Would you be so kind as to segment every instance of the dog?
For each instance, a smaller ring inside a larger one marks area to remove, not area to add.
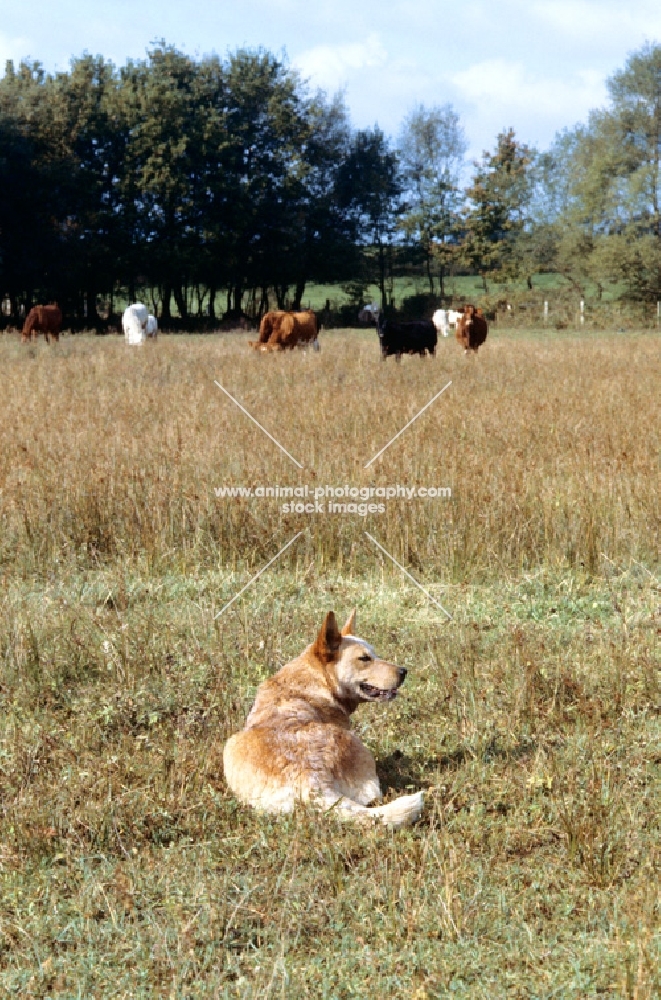
[[[423,810],[423,792],[400,797],[385,805],[369,806],[382,797],[373,757],[350,727],[350,716],[362,702],[392,702],[408,671],[380,658],[369,643],[355,635],[355,609],[340,632],[333,611],[328,612],[315,641],[299,656],[261,684],[243,730],[229,739],[224,748],[223,761],[227,784],[240,801],[267,813],[290,813],[299,799],[325,809],[331,809],[342,818],[363,822],[378,821],[396,829],[417,821]]]

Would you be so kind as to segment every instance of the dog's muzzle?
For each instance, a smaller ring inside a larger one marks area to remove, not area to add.
[[[396,697],[398,688],[401,686],[407,674],[406,668],[398,668],[398,679],[395,688],[383,689],[365,682],[359,682],[359,688],[363,696],[366,700],[377,701],[391,701]]]

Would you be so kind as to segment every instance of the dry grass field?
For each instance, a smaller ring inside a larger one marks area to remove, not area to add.
[[[1,337],[0,458],[0,995],[23,997],[549,998],[606,996],[646,1000],[661,995],[661,624],[659,458],[661,451],[661,339],[655,334],[496,333],[476,358],[465,358],[453,340],[441,341],[436,358],[380,361],[375,333],[325,332],[320,353],[254,354],[245,335],[166,337],[132,350],[120,338],[64,337],[58,345],[21,345],[15,335]],[[280,821],[247,812],[227,793],[220,768],[223,740],[242,725],[258,683],[309,643],[329,607],[341,617],[357,605],[360,633],[411,673],[396,703],[359,709],[355,725],[374,754],[387,796],[428,788],[424,819],[410,831],[360,830],[304,809]],[[383,513],[281,513],[282,498],[220,498],[217,488],[273,486],[367,488],[394,486],[451,488],[451,497],[386,499]],[[366,536],[366,531],[453,615],[449,621]],[[213,383],[217,379],[304,468],[300,469]],[[450,380],[452,384],[368,469],[363,467]],[[299,531],[304,534],[219,617],[213,618]]]

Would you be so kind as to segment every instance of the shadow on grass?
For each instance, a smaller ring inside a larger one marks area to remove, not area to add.
[[[468,761],[479,760],[485,764],[497,759],[514,761],[526,758],[536,751],[536,742],[527,738],[515,746],[504,747],[495,736],[484,747],[477,751],[463,745],[436,757],[420,758],[412,757],[398,750],[377,761],[377,772],[384,792],[391,791],[400,792],[417,790],[426,784],[440,771],[456,771]]]

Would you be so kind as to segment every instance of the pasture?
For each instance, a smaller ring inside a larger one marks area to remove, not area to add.
[[[16,997],[287,997],[336,998],[657,997],[661,989],[661,623],[659,459],[661,452],[661,339],[655,334],[493,332],[477,357],[466,357],[452,337],[439,341],[436,357],[380,360],[376,332],[321,332],[321,351],[260,354],[247,348],[248,335],[170,336],[130,349],[121,337],[66,336],[55,346],[0,337],[0,519],[0,992]],[[239,806],[224,786],[221,763],[223,740],[242,726],[258,683],[310,643],[330,607],[343,619],[357,605],[360,634],[410,673],[396,702],[359,708],[354,725],[376,758],[385,797],[428,788],[423,820],[409,831],[362,830],[302,807],[286,820],[260,816]],[[283,487],[449,487],[452,496],[383,500],[383,513],[282,513],[282,497],[217,497],[218,488]],[[449,621],[366,536],[366,531],[452,614]],[[219,617],[214,617],[299,531],[304,534]],[[216,379],[304,468],[300,469],[213,383]],[[367,468],[363,467],[449,381],[453,384]]]

